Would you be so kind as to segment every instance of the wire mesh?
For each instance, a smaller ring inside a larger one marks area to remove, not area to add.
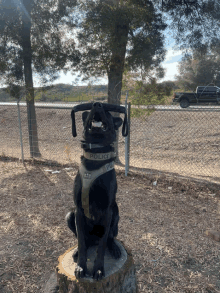
[[[146,169],[176,173],[186,176],[195,177],[200,177],[212,179],[218,179],[215,177],[220,177],[219,159],[220,135],[219,127],[220,119],[218,111],[205,111],[201,107],[198,111],[186,110],[172,109],[157,110],[144,120],[136,119],[131,119],[131,138],[130,165],[137,167],[143,170]]]
[[[160,108],[153,112],[150,116],[144,118],[131,118],[130,135],[130,170],[135,169],[144,172],[158,171],[165,172],[177,173],[184,176],[203,178],[216,181],[220,179],[220,132],[219,128],[220,122],[220,111],[216,108],[211,108],[207,111],[202,107],[195,110],[191,109],[185,110]],[[40,108],[36,105],[36,111],[38,138],[39,148],[42,160],[56,161],[63,164],[79,163],[82,152],[81,143],[83,129],[82,118],[82,113],[76,113],[76,117],[77,137],[73,139],[71,131],[71,109],[62,109]],[[1,143],[0,150],[0,155],[21,158],[21,150],[19,132],[17,104],[9,106],[0,105],[0,139]],[[29,136],[27,118],[27,110],[25,106],[20,106],[22,134],[23,138],[24,158],[30,158]],[[120,168],[124,168],[125,160],[125,140],[122,136],[120,127],[119,142],[119,157],[122,164]]]

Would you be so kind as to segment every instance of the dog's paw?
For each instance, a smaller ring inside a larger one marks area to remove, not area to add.
[[[93,279],[98,280],[96,281],[100,280],[105,276],[104,267],[103,265],[94,265],[93,272]]]
[[[87,272],[87,270],[86,265],[82,265],[78,264],[77,265],[75,269],[75,274],[76,278],[84,278]]]
[[[108,249],[109,247],[109,251],[112,257],[116,259],[119,259],[121,256],[121,251],[117,244],[113,241],[109,246]]]

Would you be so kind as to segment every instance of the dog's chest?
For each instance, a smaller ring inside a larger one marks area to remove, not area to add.
[[[101,209],[102,204],[103,202],[108,200],[107,195],[103,190],[101,184],[96,184],[94,187],[94,184],[95,180],[104,174],[114,169],[114,162],[111,162],[106,164],[100,168],[98,168],[100,169],[89,171],[82,163],[79,168],[79,172],[81,179],[82,184],[81,199],[82,207],[84,211],[84,213],[87,218],[95,220],[95,215],[99,214]]]

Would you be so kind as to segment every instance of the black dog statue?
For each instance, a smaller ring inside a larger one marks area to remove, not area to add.
[[[77,264],[74,275],[78,278],[83,278],[87,273],[87,249],[94,245],[98,245],[97,254],[95,260],[92,274],[94,279],[99,280],[105,276],[104,265],[105,248],[108,247],[110,254],[116,259],[120,258],[121,252],[114,239],[118,233],[119,212],[116,200],[117,184],[114,166],[115,154],[113,144],[116,139],[116,131],[121,126],[123,121],[120,117],[113,117],[108,111],[123,113],[125,115],[122,132],[122,136],[127,136],[128,132],[127,116],[125,107],[96,102],[97,103],[88,103],[80,105],[74,107],[71,114],[72,120],[72,133],[75,138],[76,134],[75,117],[75,112],[83,110],[82,117],[84,128],[82,145],[83,153],[80,166],[74,182],[74,195],[75,211],[67,214],[66,218],[68,226],[78,239],[78,250],[73,257]],[[84,110],[91,110],[90,112]]]

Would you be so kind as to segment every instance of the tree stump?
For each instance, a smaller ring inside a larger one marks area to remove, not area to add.
[[[69,249],[62,255],[58,259],[59,263],[56,269],[57,279],[59,287],[59,293],[137,293],[137,287],[136,280],[135,267],[131,251],[123,246],[122,243],[116,240],[117,243],[121,250],[121,255],[120,259],[116,260],[112,258],[107,248],[106,249],[104,261],[105,276],[101,281],[97,281],[92,278],[92,270],[96,253],[97,246],[92,247],[88,249],[87,256],[87,267],[89,275],[84,278],[80,279],[76,279],[74,272],[75,272],[76,263],[74,261],[72,256],[74,252],[78,249],[77,245]]]

